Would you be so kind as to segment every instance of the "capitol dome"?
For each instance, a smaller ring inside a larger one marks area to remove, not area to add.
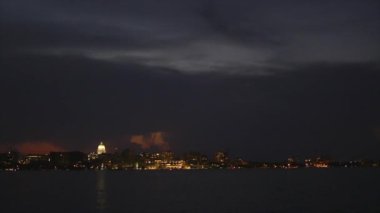
[[[105,154],[106,153],[106,149],[104,144],[103,143],[102,141],[98,146],[97,150],[97,154]]]

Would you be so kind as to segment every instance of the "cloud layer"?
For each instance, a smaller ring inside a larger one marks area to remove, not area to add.
[[[327,3],[298,1],[285,2],[277,0],[273,1],[190,1],[169,1],[137,0],[105,2],[100,0],[90,1],[53,1],[41,0],[32,2],[23,0],[17,1],[1,0],[2,47],[9,51],[30,52],[36,54],[59,55],[81,55],[98,60],[138,64],[146,66],[169,69],[187,73],[199,73],[206,72],[260,74],[278,69],[286,69],[300,63],[313,63],[378,62],[380,58],[379,42],[378,38],[380,21],[380,2],[372,0],[359,1],[348,1],[334,0]]]

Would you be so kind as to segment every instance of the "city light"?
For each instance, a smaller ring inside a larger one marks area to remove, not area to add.
[[[248,161],[238,157],[236,158],[230,156],[228,152],[220,151],[216,152],[211,159],[207,155],[197,152],[190,152],[180,155],[170,151],[135,153],[127,148],[121,152],[107,153],[105,144],[101,141],[95,152],[85,153],[77,151],[65,152],[51,152],[48,154],[22,154],[15,151],[9,151],[5,153],[0,153],[0,170],[8,171],[29,170],[193,170],[216,169],[313,169],[343,168],[366,167],[379,167],[380,162],[368,160],[367,161],[361,160],[339,161],[333,160],[319,156],[312,158],[308,158],[301,160],[291,156],[282,162],[258,162]]]

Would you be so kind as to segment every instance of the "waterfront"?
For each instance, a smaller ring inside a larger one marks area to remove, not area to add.
[[[202,170],[180,171],[123,171],[119,172],[107,171],[34,171],[0,172],[0,181],[3,187],[0,197],[3,212],[130,212],[253,212],[370,212],[380,212],[378,201],[380,197],[380,169],[353,168],[347,169],[339,169],[309,169],[287,170],[261,169],[239,170]]]

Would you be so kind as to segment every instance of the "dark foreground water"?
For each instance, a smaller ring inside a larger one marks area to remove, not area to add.
[[[299,170],[281,170],[197,171],[154,171],[96,172],[92,171],[70,172],[45,171],[33,172],[0,172],[0,212],[76,212],[80,213],[93,212],[180,212],[260,212],[361,212],[380,212],[380,169],[331,169],[325,170],[301,169]]]

